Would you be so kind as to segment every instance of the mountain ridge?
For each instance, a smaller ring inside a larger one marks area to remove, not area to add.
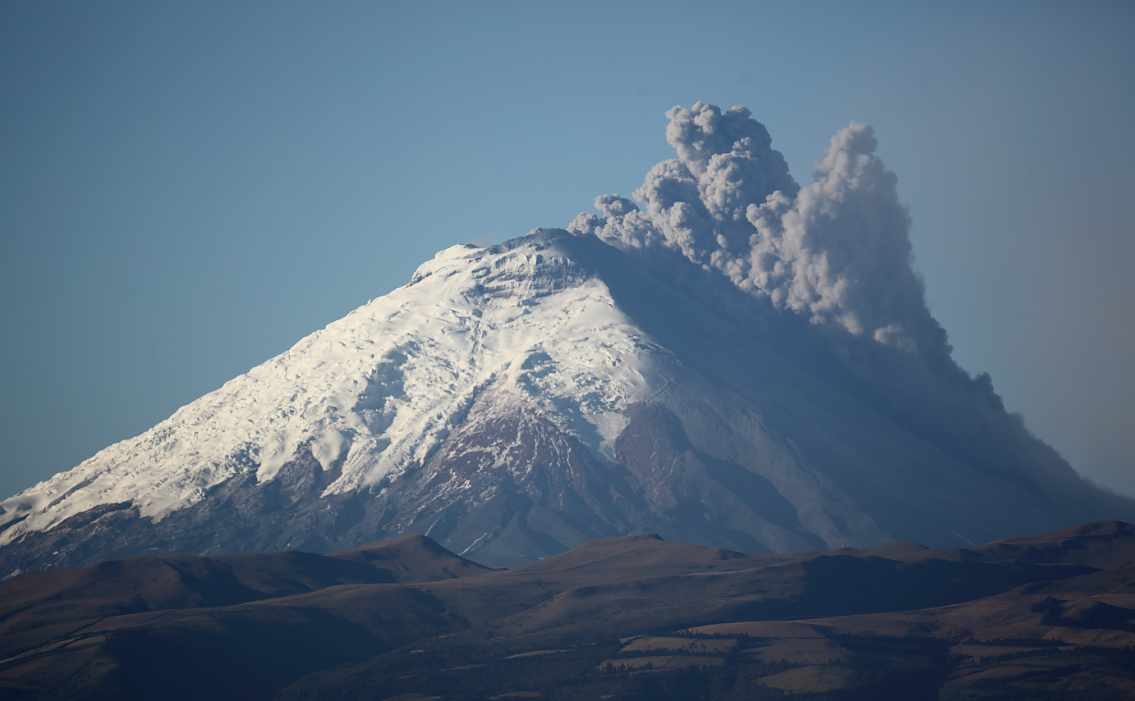
[[[326,556],[292,551],[221,558],[181,556],[103,562],[90,567],[24,573],[0,584],[0,698],[154,698],[329,699],[363,695],[394,699],[407,692],[446,698],[520,697],[726,699],[740,692],[809,691],[821,698],[902,699],[924,687],[996,700],[982,679],[996,675],[999,689],[1036,699],[1078,689],[1097,698],[1123,698],[1135,685],[1128,655],[1135,642],[1134,525],[1096,521],[1060,531],[960,548],[929,549],[908,542],[871,549],[752,555],[663,540],[655,533],[591,540],[557,556],[513,570],[490,571],[461,558],[424,536],[412,535]],[[818,664],[834,675],[833,687],[816,685]]]

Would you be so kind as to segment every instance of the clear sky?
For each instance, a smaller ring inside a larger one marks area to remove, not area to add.
[[[538,227],[565,226],[599,194],[631,194],[654,163],[673,155],[664,138],[667,108],[697,102],[750,107],[803,185],[832,135],[853,120],[871,124],[914,220],[912,239],[932,311],[949,333],[960,365],[974,373],[988,371],[1009,408],[1095,482],[1135,494],[1135,3],[607,2],[71,2],[8,0],[0,5],[0,296],[0,497],[6,497],[150,426],[363,303],[406,282],[416,266],[450,244],[499,242]]]

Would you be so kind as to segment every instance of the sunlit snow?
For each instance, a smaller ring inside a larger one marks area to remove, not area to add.
[[[154,520],[203,499],[207,490],[242,471],[255,469],[259,482],[270,481],[305,443],[325,469],[345,454],[341,475],[328,489],[329,494],[367,487],[425,461],[466,414],[481,391],[513,393],[597,452],[610,455],[610,446],[625,425],[619,408],[655,394],[666,382],[663,369],[673,358],[633,325],[615,305],[605,284],[549,245],[533,237],[510,248],[451,247],[420,267],[409,284],[371,302],[306,338],[287,351],[183,408],[144,434],[113,445],[74,468],[1,503],[0,525],[26,517],[2,532],[0,546],[30,530],[43,530],[99,504],[129,501]]]

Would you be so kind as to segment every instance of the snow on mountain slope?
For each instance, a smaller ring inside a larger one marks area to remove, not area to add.
[[[618,409],[656,393],[668,355],[639,331],[614,307],[604,284],[551,247],[534,242],[502,251],[455,245],[420,267],[409,284],[367,304],[297,343],[293,348],[183,408],[141,436],[113,445],[76,467],[1,503],[0,525],[13,524],[0,535],[0,546],[28,531],[47,529],[98,504],[132,501],[144,517],[160,520],[170,512],[200,501],[209,489],[255,465],[257,481],[269,482],[304,443],[324,469],[343,457],[342,475],[326,489],[333,494],[367,487],[424,462],[461,420],[480,392],[497,380],[600,453],[609,454],[625,422]]]

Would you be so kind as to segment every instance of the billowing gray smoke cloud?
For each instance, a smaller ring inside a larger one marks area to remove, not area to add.
[[[735,107],[723,114],[718,107],[698,102],[689,110],[677,106],[666,113],[670,123],[665,134],[679,157],[655,165],[633,197],[647,206],[644,212],[632,201],[615,195],[600,196],[595,203],[602,216],[581,213],[569,227],[572,232],[594,234],[628,252],[646,253],[657,248],[676,249],[691,261],[722,272],[739,287],[822,325],[837,325],[851,333],[918,354],[941,355],[946,338],[925,308],[923,284],[911,267],[910,217],[896,195],[896,178],[874,154],[877,143],[871,127],[853,122],[834,136],[816,170],[816,182],[802,189],[790,175],[784,157],[772,148],[769,133],[745,108]]]

